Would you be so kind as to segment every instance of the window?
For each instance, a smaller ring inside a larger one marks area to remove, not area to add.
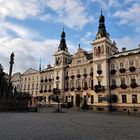
[[[71,88],[75,87],[74,86],[74,81],[72,79],[71,84]]]
[[[137,96],[138,95],[134,94],[132,96],[132,103],[137,103]]]
[[[91,104],[95,103],[94,102],[94,97],[95,96],[91,95]]]
[[[134,67],[134,61],[130,61],[129,64],[130,67]]]
[[[135,84],[136,82],[136,81],[135,77],[132,77],[131,80],[131,84]]]
[[[76,87],[80,87],[80,82],[81,81],[77,80],[76,85]]]
[[[127,99],[126,95],[122,95],[122,103],[127,103]]]
[[[77,72],[77,74],[80,74],[80,69],[78,69]]]
[[[49,90],[51,90],[51,85],[49,85]],[[57,84],[58,87],[56,88],[59,88],[59,84],[57,82],[58,86]]]
[[[45,85],[45,90],[47,90],[47,85]]]
[[[78,61],[77,59],[77,64],[81,64],[81,59],[79,59]]]
[[[74,75],[74,70],[72,70],[71,75]]]
[[[32,84],[32,89],[34,89],[34,84]]]
[[[98,95],[98,102],[102,102],[102,95]]]
[[[30,88],[30,84],[28,84],[28,91]]]
[[[86,74],[87,74],[87,70],[88,69],[84,68],[83,73]]]
[[[111,70],[114,70],[115,68],[115,64],[111,64]]]
[[[87,85],[87,81],[85,80],[84,79],[83,86],[84,87],[89,87]]]
[[[90,83],[90,87],[93,88],[93,79],[91,79]]]
[[[98,64],[97,66],[97,70],[101,70],[101,64]]]
[[[112,78],[112,85],[116,85],[116,79],[114,78]]]
[[[93,72],[93,67],[91,67],[90,70],[90,72]]]
[[[66,88],[69,88],[69,82],[67,80],[65,83]]]
[[[120,69],[124,68],[124,63],[120,63]]]
[[[121,77],[121,85],[124,85],[125,83],[125,77]]]
[[[36,89],[38,89],[38,83],[36,83]]]
[[[24,86],[24,91],[26,88],[26,83]]]

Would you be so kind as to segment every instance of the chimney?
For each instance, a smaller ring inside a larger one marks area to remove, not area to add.
[[[124,46],[122,49],[122,52],[125,52],[126,50],[126,48]]]

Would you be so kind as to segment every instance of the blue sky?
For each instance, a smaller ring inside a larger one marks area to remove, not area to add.
[[[80,42],[81,47],[89,51],[93,49],[90,44],[95,38],[98,27],[98,21],[100,14],[101,8],[106,20],[106,27],[112,41],[115,40],[119,49],[123,47],[130,49],[136,48],[140,42],[139,40],[140,32],[140,0],[10,0],[1,0],[0,3],[0,62],[4,66],[4,70],[8,73],[9,61],[9,55],[13,52],[15,52],[15,57],[14,72],[20,71],[21,73],[25,71],[30,67],[38,69],[39,65],[39,61],[41,57],[42,63],[42,67],[45,68],[48,63],[54,64],[54,59],[53,55],[57,49],[59,43],[62,30],[64,24],[66,35],[67,45],[70,51],[73,55],[76,51]]]

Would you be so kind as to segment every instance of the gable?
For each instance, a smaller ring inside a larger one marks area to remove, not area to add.
[[[22,74],[24,75],[33,74],[38,73],[38,71],[31,68],[29,69]]]

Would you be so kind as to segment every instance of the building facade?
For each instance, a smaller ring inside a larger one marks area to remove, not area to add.
[[[105,17],[101,14],[99,20],[99,25],[95,40],[91,41],[93,48],[90,52],[83,49],[79,46],[76,53],[72,56],[68,50],[66,42],[66,35],[64,31],[62,32],[61,37],[60,43],[57,50],[54,55],[55,59],[55,63],[54,66],[48,65],[48,67],[40,72],[36,72],[36,74],[39,78],[36,84],[38,83],[38,89],[32,90],[28,90],[27,87],[25,88],[25,80],[24,75],[27,76],[26,73],[22,75],[21,82],[22,91],[29,92],[34,95],[42,96],[45,103],[49,103],[49,97],[52,93],[54,87],[60,89],[61,99],[62,103],[67,103],[70,98],[70,102],[71,100],[76,107],[77,103],[77,100],[80,96],[83,100],[85,99],[90,107],[94,110],[102,110],[135,111],[140,111],[140,46],[132,50],[126,50],[124,47],[120,53],[115,42],[116,41],[111,41],[109,34],[106,30],[105,23]],[[29,77],[33,74],[28,74]],[[30,86],[32,85],[30,82]]]

